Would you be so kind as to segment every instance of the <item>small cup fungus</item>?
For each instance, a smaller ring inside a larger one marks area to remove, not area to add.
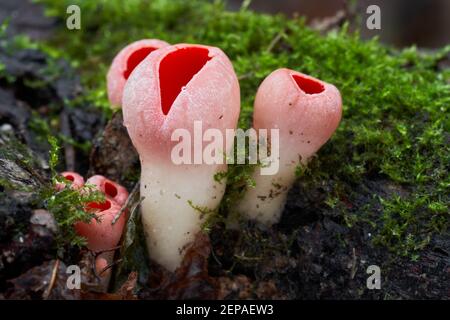
[[[70,186],[74,189],[80,189],[84,184],[84,179],[82,176],[75,172],[65,171],[67,172],[62,172],[60,175],[62,176],[67,180],[71,182]],[[67,185],[64,183],[57,183],[56,188],[57,190],[61,190]]]
[[[75,229],[78,234],[86,238],[88,243],[87,248],[99,254],[96,257],[96,271],[100,278],[102,287],[106,289],[108,285],[111,274],[111,270],[106,268],[113,263],[115,247],[119,244],[126,221],[125,215],[120,216],[116,223],[112,224],[113,219],[120,210],[122,206],[109,199],[107,199],[102,203],[93,202],[88,204],[86,210],[94,213],[98,219],[94,218],[89,223],[79,222],[75,225]]]
[[[100,278],[100,285],[103,290],[106,290],[111,276],[111,270],[107,268],[112,264],[114,256],[115,247],[119,244],[126,221],[126,215],[122,214],[113,225],[115,218],[128,198],[128,193],[126,189],[118,184],[100,175],[95,175],[87,180],[85,184],[95,186],[100,192],[104,193],[106,198],[104,202],[91,202],[87,204],[85,210],[95,214],[96,218],[91,219],[90,223],[78,222],[74,225],[77,234],[86,238],[88,249],[98,252],[95,262],[96,266],[96,271]],[[64,172],[60,174],[72,183],[71,187],[75,189],[80,189],[85,185],[83,177],[74,172]],[[56,190],[60,190],[66,187],[62,182],[56,185]],[[78,192],[86,192],[82,190]]]
[[[125,84],[131,73],[139,63],[143,60],[152,52],[158,49],[170,45],[164,41],[153,39],[144,39],[132,43],[128,45],[119,52],[113,60],[113,61],[107,75],[107,89],[109,101],[113,107],[121,107],[122,103],[123,87],[124,89]]]
[[[89,178],[86,182],[86,184],[90,184],[96,186],[96,188],[104,194],[105,194],[106,198],[112,200],[120,206],[124,205],[128,197],[128,192],[125,188],[101,175],[96,175]]]
[[[327,141],[335,131],[340,121],[342,112],[342,101],[338,89],[334,86],[304,74],[288,69],[278,69],[270,74],[262,83],[257,92],[254,107],[253,125],[256,130],[279,128],[279,146],[271,145],[271,148],[279,147],[279,171],[274,175],[261,175],[257,169],[253,176],[256,184],[255,188],[249,188],[236,209],[247,218],[269,226],[279,221],[280,216],[284,208],[288,192],[295,180],[295,173],[297,165],[306,165],[308,161]]]

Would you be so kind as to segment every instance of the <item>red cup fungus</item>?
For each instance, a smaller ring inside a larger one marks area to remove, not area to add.
[[[120,210],[121,206],[112,200],[107,199],[102,203],[93,202],[88,204],[86,210],[95,213],[96,217],[91,220],[90,223],[78,222],[75,226],[76,233],[87,239],[87,248],[99,254],[96,257],[96,272],[100,279],[101,286],[105,289],[107,288],[111,275],[111,269],[106,268],[112,264],[114,258],[115,248],[119,244],[126,221],[126,216],[122,214],[115,224],[112,224],[113,219]]]
[[[106,198],[112,200],[120,206],[124,205],[128,197],[128,192],[125,188],[101,175],[96,175],[89,178],[86,182],[86,184],[90,184],[95,186],[98,190],[105,194]]]
[[[107,89],[109,101],[113,107],[121,107],[122,101],[123,89],[127,80],[135,68],[152,52],[158,49],[170,45],[163,41],[155,39],[144,39],[132,43],[128,45],[119,52],[113,60],[107,75]]]
[[[65,171],[67,172],[62,172],[60,175],[70,182],[70,184],[71,188],[76,189],[80,189],[84,184],[84,179],[82,176],[75,172]],[[66,183],[58,183],[57,182],[56,187],[57,190],[61,190],[66,187]]]
[[[295,180],[295,172],[298,165],[306,165],[308,161],[330,138],[338,126],[341,118],[342,110],[342,103],[340,93],[335,86],[296,71],[285,69],[278,69],[267,76],[258,89],[254,105],[253,127],[257,130],[279,128],[279,145],[270,147],[279,147],[279,171],[274,175],[261,175],[257,169],[253,176],[256,184],[255,188],[248,188],[245,195],[238,205],[237,210],[248,219],[255,220],[264,225],[271,225],[278,222],[285,205],[287,194]]]
[[[100,175],[96,175],[86,180],[86,185],[92,185],[105,195],[105,201],[100,203],[98,202],[92,202],[87,204],[85,210],[93,213],[97,216],[91,220],[90,223],[78,222],[75,225],[75,230],[77,234],[86,238],[88,249],[98,252],[95,262],[96,266],[96,272],[99,276],[100,280],[100,288],[106,290],[108,286],[111,275],[111,270],[107,268],[112,264],[115,251],[115,247],[119,244],[126,221],[126,214],[122,214],[113,225],[112,223],[126,201],[128,197],[128,193],[126,189],[118,184]],[[64,172],[60,174],[72,183],[71,187],[75,189],[81,189],[85,185],[83,177],[74,172]],[[67,186],[64,184],[60,183],[55,187],[60,190]],[[83,190],[78,192],[85,192]]]
[[[239,83],[231,63],[227,56],[218,48],[200,45],[179,44],[162,48],[152,53],[138,65],[129,78],[125,86],[123,98],[123,108],[124,122],[133,143],[139,154],[141,163],[141,195],[144,199],[141,205],[142,216],[150,257],[155,261],[172,271],[178,267],[189,243],[193,241],[205,218],[196,208],[204,208],[215,209],[219,204],[225,189],[225,184],[214,180],[214,174],[227,170],[226,164],[175,164],[171,157],[172,149],[177,142],[171,139],[175,129],[184,129],[192,135],[194,131],[194,122],[201,121],[204,130],[211,128],[220,130],[225,137],[225,130],[236,128],[240,107]]]

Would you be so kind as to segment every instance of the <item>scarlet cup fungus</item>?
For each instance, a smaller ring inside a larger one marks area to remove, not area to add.
[[[95,263],[96,272],[99,276],[100,280],[100,288],[106,291],[112,271],[108,268],[113,262],[115,247],[119,244],[126,221],[126,213],[116,217],[125,203],[128,197],[128,193],[126,189],[118,184],[100,175],[95,175],[87,180],[85,184],[94,186],[107,197],[104,202],[91,202],[86,205],[85,211],[94,213],[97,217],[92,219],[89,223],[79,222],[75,223],[75,230],[79,236],[86,237],[88,249],[97,252]],[[84,187],[84,178],[75,172],[64,172],[60,174],[68,180],[72,181],[71,188],[78,190]],[[58,183],[55,188],[60,191],[67,186],[63,183]],[[85,190],[81,190],[78,192],[85,192]]]
[[[87,239],[87,245],[88,249],[99,253],[96,257],[95,263],[96,265],[96,272],[99,276],[101,281],[100,284],[105,289],[107,288],[111,274],[111,270],[106,268],[112,264],[114,256],[115,248],[119,243],[121,238],[126,219],[125,215],[120,216],[116,223],[112,224],[114,218],[121,208],[121,206],[110,199],[107,199],[102,203],[93,202],[88,204],[86,210],[95,213],[97,219],[93,218],[90,223],[78,222],[75,226],[76,232]]]
[[[214,180],[215,173],[227,170],[226,164],[211,164],[199,163],[194,160],[194,164],[175,164],[171,158],[172,148],[178,143],[170,138],[176,129],[185,129],[192,137],[194,130],[194,121],[201,121],[204,130],[217,129],[225,136],[225,129],[236,129],[240,108],[239,83],[231,63],[226,55],[218,48],[199,45],[179,44],[162,48],[148,56],[133,72],[127,82],[124,90],[123,103],[124,122],[132,141],[140,156],[141,166],[141,175],[142,217],[150,256],[157,262],[172,271],[179,266],[188,244],[192,242],[205,217],[197,208],[215,209],[223,196],[225,185]],[[227,145],[226,153],[230,151]]]
[[[287,194],[295,180],[295,173],[297,165],[306,165],[308,161],[327,141],[335,131],[340,121],[342,112],[342,101],[338,89],[334,86],[304,74],[288,69],[278,69],[270,74],[261,84],[257,92],[254,107],[253,125],[256,130],[279,128],[279,146],[270,145],[271,148],[279,147],[279,172],[274,175],[261,175],[257,169],[253,176],[256,184],[255,188],[249,188],[237,208],[239,212],[249,219],[258,221],[264,225],[271,225],[278,222],[285,205]]]
[[[128,45],[119,52],[114,59],[108,72],[107,77],[108,98],[112,106],[119,107],[121,106],[122,102],[123,89],[128,78],[136,66],[152,52],[162,47],[170,45],[163,41],[155,39],[144,39],[132,43]]]
[[[71,188],[76,189],[80,189],[84,184],[84,180],[82,176],[75,172],[65,171],[67,172],[62,172],[60,175],[64,177],[67,180],[71,182]],[[58,190],[62,190],[66,185],[65,183],[57,183],[56,185],[56,189]]]
[[[120,206],[124,205],[128,197],[128,192],[125,188],[101,175],[96,175],[89,178],[86,182],[86,184],[90,184],[96,186],[96,188],[104,194],[105,194],[106,198],[112,200]]]

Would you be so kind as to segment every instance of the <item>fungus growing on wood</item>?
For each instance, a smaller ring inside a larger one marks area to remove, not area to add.
[[[101,192],[104,193],[106,198],[104,202],[91,202],[86,205],[85,211],[95,214],[96,218],[92,218],[89,223],[81,222],[75,223],[75,229],[78,235],[86,238],[88,249],[98,253],[95,260],[96,272],[99,276],[100,280],[100,287],[106,291],[111,274],[110,266],[113,262],[115,247],[119,244],[126,221],[126,214],[122,214],[113,224],[115,218],[128,198],[128,193],[126,189],[118,184],[100,175],[97,175],[90,178],[86,181],[86,185],[92,185]],[[82,189],[85,185],[83,177],[74,172],[64,172],[60,174],[66,179],[72,182],[70,186],[80,192],[88,192]],[[56,186],[57,190],[61,190],[67,186],[59,182]]]
[[[74,189],[80,189],[84,184],[84,178],[76,172],[66,171],[67,172],[62,172],[60,175],[70,182],[70,186]],[[62,190],[66,185],[65,183],[57,183],[56,185],[56,189],[58,190]]]
[[[308,161],[330,138],[338,126],[341,118],[342,110],[342,103],[340,93],[335,86],[301,73],[287,69],[278,69],[267,76],[258,89],[254,104],[253,127],[257,130],[279,128],[279,146],[272,144],[269,136],[269,144],[271,148],[279,147],[279,171],[274,175],[261,175],[259,170],[256,170],[253,176],[256,184],[255,188],[248,188],[245,195],[238,205],[237,210],[247,218],[268,225],[278,222],[285,205],[287,194],[296,178],[295,172],[298,165],[306,165]]]
[[[209,129],[218,129],[225,137],[225,130],[236,128],[240,107],[239,84],[231,63],[226,55],[218,48],[199,45],[180,44],[162,48],[148,56],[134,71],[128,80],[124,90],[123,103],[124,122],[132,141],[140,156],[141,166],[141,176],[142,216],[150,257],[171,271],[178,267],[189,243],[193,241],[205,218],[197,208],[215,209],[219,204],[225,189],[225,184],[214,180],[214,174],[226,170],[226,164],[206,164],[201,161],[196,161],[200,155],[194,154],[194,163],[175,164],[170,155],[179,138],[173,139],[174,132],[181,129],[191,137],[194,131],[194,122],[200,121],[205,131]],[[231,151],[227,148],[224,153]],[[194,150],[193,146],[188,151]]]
[[[86,184],[94,185],[100,191],[105,194],[106,198],[112,200],[120,206],[124,205],[128,197],[128,191],[122,186],[112,181],[101,175],[96,175],[89,178],[86,182]]]
[[[96,272],[100,279],[101,286],[106,290],[111,276],[111,269],[107,267],[112,266],[115,250],[120,241],[126,221],[126,216],[122,214],[115,224],[112,224],[113,219],[121,209],[120,205],[111,200],[107,199],[103,203],[92,202],[87,205],[86,210],[95,214],[97,218],[93,218],[90,223],[78,222],[75,226],[76,233],[87,239],[87,248],[97,253],[95,262],[96,266]]]
[[[170,45],[163,41],[155,39],[144,39],[132,43],[128,45],[119,52],[113,60],[107,75],[107,89],[109,101],[113,107],[121,107],[123,91],[125,84],[131,73],[150,53],[158,49]]]

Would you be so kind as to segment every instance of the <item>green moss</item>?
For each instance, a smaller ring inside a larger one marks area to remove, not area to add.
[[[204,219],[204,222],[202,223],[201,230],[206,233],[209,233],[213,225],[218,222],[223,220],[222,216],[219,215],[218,212],[217,208],[212,209],[204,206],[200,206],[195,204],[192,200],[187,200],[188,204],[198,213],[201,219]],[[174,195],[178,198],[180,196],[178,195]]]
[[[109,64],[116,53],[129,42],[146,37],[163,39],[171,43],[184,42],[201,43],[220,47],[229,56],[240,79],[242,102],[240,128],[250,127],[253,101],[258,86],[265,76],[277,68],[288,67],[314,76],[336,85],[341,91],[344,104],[343,120],[335,135],[323,148],[307,170],[300,170],[301,178],[312,188],[327,183],[332,186],[329,198],[322,205],[338,211],[346,222],[353,224],[358,221],[375,225],[376,241],[404,254],[416,253],[432,235],[448,229],[449,177],[448,179],[450,121],[448,116],[450,103],[449,70],[438,71],[437,62],[450,51],[450,45],[432,54],[422,54],[414,47],[399,51],[381,45],[377,40],[361,41],[357,33],[349,33],[346,27],[323,36],[305,26],[302,19],[287,19],[280,15],[272,16],[251,12],[244,7],[238,12],[227,12],[222,2],[167,0],[143,1],[103,1],[41,0],[47,5],[48,13],[65,19],[68,4],[79,4],[82,14],[82,28],[79,32],[63,29],[47,46],[69,59],[82,70],[83,82],[89,88],[88,97],[97,105],[109,111],[105,91],[105,75]],[[342,199],[352,202],[360,192],[361,182],[374,177],[380,177],[411,191],[409,196],[377,198],[357,208],[358,214],[349,211]],[[224,204],[231,202],[249,178],[247,166],[231,166],[228,176],[228,189]]]
[[[56,137],[49,136],[48,141],[50,146],[48,166],[50,170],[50,176],[44,169],[47,165],[26,146],[14,137],[3,134],[0,137],[0,186],[7,190],[19,190],[30,194],[31,204],[36,208],[44,208],[52,214],[57,224],[57,230],[55,234],[55,243],[59,258],[64,258],[66,251],[75,246],[80,247],[86,245],[86,239],[76,234],[74,226],[78,222],[89,222],[96,216],[92,213],[85,210],[88,203],[95,202],[104,202],[104,196],[91,185],[86,185],[77,191],[68,187],[57,191],[56,185],[62,183],[68,185],[72,183],[58,174],[57,166],[59,165],[59,144]]]
[[[89,185],[84,185],[81,189],[77,190],[67,187],[57,191],[56,185],[60,183],[70,185],[71,181],[67,180],[58,174],[56,167],[59,161],[59,148],[57,138],[50,136],[48,140],[51,147],[49,154],[49,165],[51,173],[51,183],[45,186],[39,191],[44,207],[52,214],[56,221],[58,226],[58,231],[56,235],[56,242],[59,256],[64,257],[65,251],[70,247],[81,247],[87,244],[86,239],[75,232],[75,224],[79,222],[90,223],[93,218],[97,218],[95,214],[86,210],[86,205],[92,202],[102,202],[105,200],[104,195],[100,192],[95,190],[95,186]]]
[[[383,226],[375,238],[375,242],[381,244],[388,246],[393,251],[405,255],[412,254],[413,259],[417,257],[416,253],[425,247],[429,242],[432,234],[444,232],[449,228],[448,209],[444,203],[433,199],[434,197],[421,193],[417,193],[407,198],[403,198],[396,196],[389,200],[381,199],[384,209],[382,216]]]

